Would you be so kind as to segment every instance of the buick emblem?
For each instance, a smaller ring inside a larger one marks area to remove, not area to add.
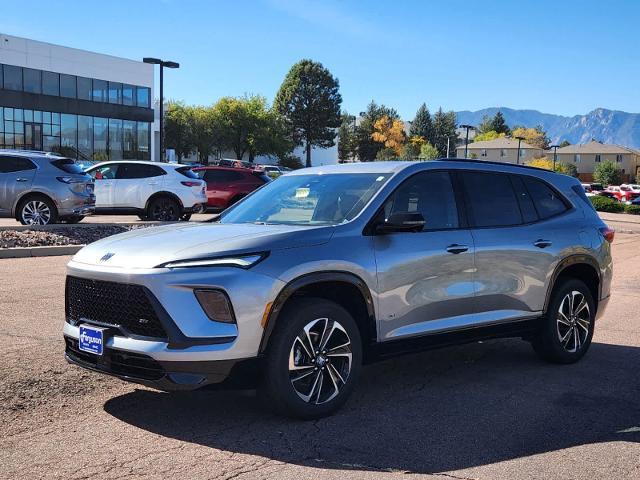
[[[108,253],[107,253],[103,256],[100,258],[100,262],[105,262],[107,261],[115,255],[115,253],[110,252]]]

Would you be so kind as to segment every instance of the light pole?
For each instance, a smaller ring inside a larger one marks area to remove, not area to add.
[[[519,137],[513,137],[518,140],[518,148],[516,154],[516,162],[517,166],[519,164],[520,152],[521,141],[524,140],[524,137],[523,137],[517,136]]]
[[[561,147],[558,145],[552,145],[549,147],[554,149],[553,166],[553,171],[555,172],[556,167],[557,155],[557,148]]]
[[[160,65],[160,99],[159,112],[160,146],[160,161],[164,161],[164,137],[163,122],[164,124],[163,115],[163,67],[175,69],[179,68],[179,63],[171,61],[165,61],[157,58],[149,57],[144,57],[143,60],[144,63]]]
[[[468,155],[468,148],[469,130],[471,130],[471,129],[475,130],[475,126],[469,125],[464,124],[459,126],[466,129],[465,144],[465,152],[464,159],[468,158],[467,153]]]

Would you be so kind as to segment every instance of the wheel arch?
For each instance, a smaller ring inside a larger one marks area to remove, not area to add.
[[[184,205],[179,196],[172,192],[166,191],[160,191],[152,194],[147,200],[144,208],[144,212],[148,215],[148,211],[151,204],[155,199],[162,197],[168,197],[177,202],[180,208],[181,212],[184,210]]]
[[[57,203],[51,194],[40,190],[29,190],[18,195],[12,207],[11,218],[17,218],[18,214],[18,208],[22,202],[30,197],[46,197],[53,205],[56,210],[56,215],[58,211],[58,207]]]
[[[577,254],[565,258],[560,261],[554,270],[547,291],[544,306],[544,312],[546,313],[550,302],[553,291],[559,280],[563,278],[575,278],[584,282],[590,289],[597,310],[600,299],[601,283],[601,277],[599,265],[596,259],[589,255],[583,254]]]
[[[333,301],[347,310],[355,320],[360,330],[363,346],[363,354],[366,361],[369,348],[377,340],[377,330],[374,305],[369,287],[360,277],[350,272],[338,271],[328,271],[306,274],[298,277],[287,283],[278,294],[269,312],[258,351],[261,355],[266,351],[271,336],[277,325],[279,319],[285,310],[289,300],[303,296],[317,297]]]

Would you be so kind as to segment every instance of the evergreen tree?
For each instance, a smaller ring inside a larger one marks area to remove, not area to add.
[[[510,129],[506,123],[503,115],[499,110],[495,115],[491,121],[491,126],[490,130],[497,132],[498,134],[503,133],[509,136],[511,132]]]
[[[338,155],[339,161],[343,162],[346,160],[354,159],[356,146],[355,123],[356,118],[346,112],[341,115],[342,121],[341,125],[338,131]]]
[[[356,138],[356,143],[355,150],[360,161],[373,161],[377,158],[377,153],[384,147],[383,143],[377,142],[372,139],[372,135],[375,130],[374,126],[376,121],[385,116],[392,120],[398,120],[399,116],[396,110],[383,105],[379,105],[372,101],[368,106],[361,118],[355,134]]]
[[[440,108],[433,117],[434,137],[434,141],[433,145],[438,151],[440,157],[447,157],[447,143],[449,140],[449,148],[450,154],[455,151],[457,140],[458,139],[456,129],[456,117],[455,112],[451,111],[446,113]]]
[[[410,132],[410,136],[421,136],[426,142],[431,143],[434,141],[433,136],[434,132],[433,128],[433,124],[430,113],[425,103],[423,103],[419,108],[411,125]]]

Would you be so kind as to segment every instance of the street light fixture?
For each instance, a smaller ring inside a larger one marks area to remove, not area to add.
[[[159,107],[160,123],[159,127],[160,131],[160,160],[163,161],[165,160],[164,151],[164,134],[163,125],[164,121],[163,116],[163,70],[165,67],[175,69],[179,68],[179,63],[172,61],[165,61],[157,58],[151,57],[144,57],[143,60],[144,63],[160,65],[160,103]]]
[[[458,126],[466,129],[465,146],[465,153],[464,158],[469,158],[467,157],[468,151],[468,144],[469,134],[469,130],[473,129],[475,131],[476,127],[469,125],[464,124]]]
[[[524,140],[524,137],[523,137],[517,136],[519,137],[513,137],[518,140],[518,147],[516,155],[516,162],[517,166],[519,164],[520,152],[520,148],[522,140]]]
[[[561,147],[559,146],[561,145],[552,145],[549,147],[554,149],[553,166],[553,170],[555,173],[556,168],[557,154],[557,148]]]

